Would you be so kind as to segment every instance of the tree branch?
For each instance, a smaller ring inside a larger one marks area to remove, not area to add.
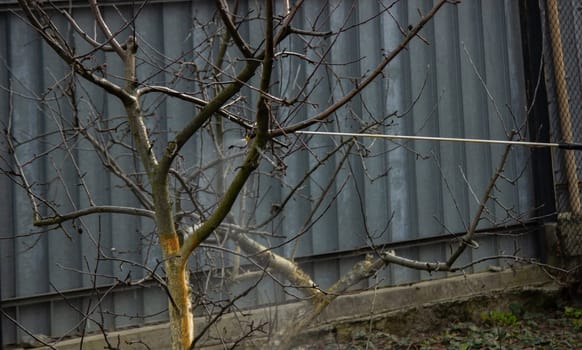
[[[460,238],[461,243],[457,249],[446,262],[428,262],[410,259],[396,255],[393,251],[379,253],[380,257],[374,260],[371,255],[367,255],[366,259],[354,265],[352,269],[332,286],[326,290],[323,298],[313,299],[303,309],[294,320],[289,323],[289,327],[282,329],[271,341],[272,347],[281,350],[288,350],[293,344],[293,339],[304,329],[310,325],[337,296],[341,295],[349,288],[364,279],[368,278],[385,266],[392,263],[402,266],[424,271],[457,271],[461,268],[454,268],[453,265],[469,244],[471,244],[479,222],[497,181],[503,172],[504,167],[507,161],[511,145],[507,145],[495,173],[490,179],[470,226],[464,236]],[[509,138],[513,139],[513,132]]]
[[[98,213],[115,213],[120,214],[141,216],[153,218],[154,216],[154,211],[144,209],[129,207],[103,205],[105,206],[96,206],[78,210],[65,214],[59,214],[49,217],[39,217],[34,220],[34,226],[43,226],[58,225],[66,221],[73,220],[85,216]]]
[[[385,67],[404,50],[410,41],[419,34],[420,30],[431,20],[445,3],[449,2],[449,0],[440,0],[419,22],[416,26],[411,29],[396,48],[394,49],[371,71],[369,76],[356,83],[355,87],[336,102],[329,106],[323,111],[308,119],[289,126],[273,130],[272,129],[269,136],[274,137],[284,135],[306,128],[327,118],[333,113],[353,99],[358,94],[363,90],[376,78],[381,75]]]
[[[273,5],[272,0],[266,0],[265,49],[265,53],[262,64],[262,72],[260,84],[260,91],[263,92],[268,93],[270,84],[274,53],[273,32]],[[257,126],[257,131],[256,144],[261,150],[267,142],[269,126],[271,116],[270,105],[264,93],[261,93],[259,98],[256,118]]]
[[[136,94],[140,96],[144,95],[148,93],[157,92],[165,94],[202,107],[206,107],[209,103],[209,102],[203,99],[196,97],[184,92],[180,91],[165,86],[149,85],[144,87],[137,90]],[[228,111],[222,107],[215,112],[223,117],[228,120],[239,125],[248,130],[254,128],[251,122]]]
[[[153,203],[146,195],[144,190],[129,177],[121,168],[115,159],[111,156],[106,147],[105,147],[92,135],[84,128],[80,126],[80,132],[86,140],[90,142],[94,149],[102,158],[101,160],[104,166],[111,171],[129,187],[131,191],[145,208],[153,209]]]
[[[104,19],[98,5],[96,0],[89,0],[89,5],[98,25],[104,34],[108,42],[110,42],[113,48],[122,60],[125,61],[128,53],[121,46],[117,40],[112,33]]]
[[[201,224],[184,242],[180,250],[180,254],[183,266],[186,263],[188,258],[194,249],[212,233],[222,222],[229,212],[249,177],[258,166],[260,154],[255,144],[253,144],[250,149],[243,163],[236,174],[228,188],[220,200],[216,208],[206,221]]]
[[[247,81],[253,76],[260,65],[260,61],[254,60],[250,60],[235,79],[236,80],[228,85],[222,90],[211,100],[193,117],[191,121],[186,124],[182,130],[180,130],[173,140],[169,142],[159,162],[159,168],[160,172],[167,172],[170,167],[173,160],[185,144],[192,136],[199,129],[211,118],[213,114],[220,110],[227,101],[240,91],[246,81]]]
[[[105,51],[114,51],[113,47],[104,43],[100,43],[96,41],[96,40],[92,38],[83,30],[69,13],[68,11],[60,9],[62,10],[58,10],[69,22],[73,29],[90,45],[95,49],[99,49]]]
[[[98,76],[89,69],[84,66],[78,59],[74,57],[74,53],[63,40],[54,24],[46,13],[41,7],[39,2],[31,0],[18,0],[20,5],[30,24],[43,38],[48,45],[69,65],[81,76],[90,82],[102,88],[109,93],[119,98],[124,101],[130,97],[121,87],[104,78]],[[36,16],[34,12],[38,12],[40,17]]]
[[[265,53],[264,50],[253,58],[248,60],[246,65],[234,79],[234,81],[228,85],[222,90],[211,100],[198,113],[175,137],[168,145],[160,161],[159,171],[163,172],[167,172],[170,167],[173,160],[184,145],[198,129],[202,127],[213,114],[220,110],[227,101],[240,91],[246,82],[252,78],[264,58]],[[277,34],[273,37],[273,46],[282,41],[285,37],[291,33],[289,29],[292,20],[297,13],[304,0],[299,0],[291,9],[282,22],[280,26],[281,28]]]
[[[223,22],[226,28],[233,40],[244,56],[246,58],[253,58],[253,51],[248,44],[241,36],[233,21],[229,10],[228,5],[225,0],[217,0],[217,7]]]
[[[460,244],[456,251],[450,256],[446,263],[447,266],[451,267],[458,258],[464,251],[468,245],[473,244],[473,239],[478,225],[481,219],[482,214],[490,197],[498,179],[502,174],[512,145],[507,145],[505,148],[495,173],[490,179],[485,191],[480,201],[479,206],[467,230],[467,232],[464,236],[460,238]],[[512,140],[514,135],[513,131],[508,139]]]
[[[318,300],[324,298],[324,293],[318,288],[316,283],[294,262],[275,253],[272,250],[252,239],[243,233],[238,233],[228,237],[237,243],[243,251],[250,255],[250,258],[264,268],[272,270],[282,274],[294,287],[299,289],[310,297]]]

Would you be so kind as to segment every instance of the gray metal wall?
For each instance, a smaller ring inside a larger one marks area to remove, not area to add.
[[[360,141],[370,150],[366,158],[356,151],[349,155],[335,183],[330,186],[333,194],[316,209],[314,217],[322,217],[314,225],[303,225],[342,157],[340,153],[312,174],[309,180],[288,204],[280,218],[263,228],[286,237],[263,240],[271,245],[301,236],[277,251],[296,257],[324,289],[363,257],[349,252],[366,246],[399,243],[398,254],[430,261],[446,258],[449,245],[429,238],[464,231],[501,154],[504,147],[455,143]],[[375,131],[419,135],[504,139],[507,131],[523,126],[526,108],[519,17],[516,1],[466,1],[457,6],[446,6],[422,32],[423,40],[415,40],[358,99],[335,114],[337,122],[325,125],[321,130],[355,131],[367,121],[397,111],[390,125]],[[83,327],[96,332],[96,323],[84,324],[84,313],[99,322],[96,311],[103,311],[105,326],[112,329],[165,320],[167,303],[163,291],[153,285],[146,289],[128,288],[107,289],[116,280],[145,276],[142,269],[105,259],[96,262],[98,247],[106,256],[138,261],[154,267],[159,256],[150,220],[118,215],[97,215],[64,227],[66,231],[43,232],[32,226],[30,203],[19,187],[5,176],[0,176],[0,212],[1,288],[4,312],[34,332],[53,336],[78,335]],[[67,70],[59,60],[15,14],[5,11],[0,13],[0,119],[3,128],[10,125],[18,138],[51,132],[52,115],[33,102]],[[332,14],[330,22],[319,20],[320,31],[336,29],[345,24],[370,20],[340,36],[328,56],[332,63],[351,62],[340,68],[346,76],[362,76],[378,63],[378,53],[395,47],[402,37],[400,25],[415,24],[419,13],[430,9],[433,1],[404,1],[378,16],[374,16],[392,2],[307,1],[296,25],[307,28],[321,15]],[[145,62],[183,55],[185,60],[200,61],[195,49],[202,42],[196,18],[207,18],[215,12],[212,1],[175,1],[157,3],[144,9],[136,24]],[[78,188],[77,166],[84,171],[83,181],[95,192],[93,200],[99,204],[137,205],[136,199],[120,190],[120,180],[106,173],[101,162],[82,142],[74,153],[56,153],[30,170],[39,186],[60,175],[68,181],[66,187],[47,185],[42,189],[53,199],[61,198],[72,206],[88,206],[88,199]],[[314,151],[297,153],[288,158],[285,177],[272,177],[267,163],[249,184],[247,198],[238,203],[234,220],[251,225],[266,219],[273,203],[279,203],[312,166],[339,140],[319,136],[309,142]],[[497,200],[527,221],[533,200],[527,149],[514,149],[504,175],[515,183],[501,182],[495,192]],[[464,253],[461,263],[502,253],[536,257],[536,248],[531,235],[489,235],[482,237],[479,249]],[[162,141],[191,115],[191,106],[178,102],[160,103],[145,101],[144,106],[156,106],[151,121]],[[279,114],[300,120],[343,94],[341,88],[322,70],[317,70],[310,81],[321,81],[311,96],[321,103],[294,113],[281,109]],[[281,96],[294,89],[293,79],[305,79],[315,68],[302,62],[290,60],[276,66]],[[390,267],[364,285],[391,285],[444,275],[439,273],[431,275],[399,267]],[[279,302],[289,297],[277,283],[266,278],[259,289],[240,301],[241,306]],[[122,108],[94,87],[83,83],[82,98],[91,99],[106,119],[122,115]],[[492,204],[480,228],[518,223],[498,204]],[[196,139],[186,154],[195,166],[213,158],[201,139]],[[51,138],[22,147],[19,155],[24,162],[51,147]],[[27,337],[5,318],[2,323],[5,344],[21,341]],[[193,269],[204,270],[214,258],[232,259],[215,252],[194,259]],[[217,297],[243,290],[255,280],[241,280],[213,296]],[[74,11],[80,23],[91,27],[90,12],[82,7]],[[302,42],[289,40],[282,45],[298,51],[305,49]],[[127,170],[136,170],[131,156],[119,150],[118,157],[127,157]],[[235,131],[226,134],[227,144],[242,136]],[[146,76],[154,69],[142,64],[139,75]],[[244,91],[253,107],[256,96],[249,91]],[[81,113],[93,113],[86,104],[80,103]],[[112,73],[119,69],[112,60],[107,67]],[[253,28],[242,29],[254,42]],[[71,118],[65,107],[59,118]],[[476,265],[479,270],[497,261]],[[109,7],[108,16],[118,18]],[[201,286],[206,280],[193,280]]]

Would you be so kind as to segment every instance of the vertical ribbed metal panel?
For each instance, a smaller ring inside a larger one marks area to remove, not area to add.
[[[14,198],[14,185],[8,177],[0,176],[0,189],[3,199],[0,203],[0,233],[0,298],[3,298],[15,295],[15,286],[14,282],[15,274],[14,243],[11,239],[15,230],[15,224],[14,219],[15,215]],[[0,13],[0,52],[7,53],[9,46],[8,15],[5,13]],[[15,343],[15,339],[16,327],[7,320],[6,318],[2,317],[2,330],[2,341],[6,344]],[[8,94],[0,92],[0,121],[1,125],[6,125],[10,114],[5,112],[10,110],[10,98]],[[0,163],[2,167],[11,165],[7,159],[9,155],[7,151],[7,140],[0,138]],[[8,86],[10,77],[7,69],[0,69],[0,86]],[[1,64],[5,66],[9,65],[8,57],[3,57]],[[16,316],[13,310],[5,310],[13,319]]]
[[[244,199],[237,202],[231,219],[244,226],[263,223],[313,167],[319,166],[293,196],[280,216],[259,229],[286,236],[261,238],[262,244],[273,245],[292,240],[277,251],[296,258],[324,289],[362,257],[343,253],[373,245],[410,241],[465,230],[478,204],[474,196],[480,196],[496,166],[503,147],[460,143],[394,142],[367,139],[319,164],[339,142],[338,138],[314,137],[309,140],[310,152],[296,152],[286,158],[287,172],[282,176],[266,161],[247,187]],[[415,40],[385,69],[385,74],[353,101],[333,114],[334,122],[320,126],[324,131],[355,131],[393,112],[390,122],[373,131],[397,134],[504,139],[507,131],[520,127],[526,116],[518,12],[516,2],[497,0],[484,2],[466,2],[444,8],[421,32],[422,40]],[[0,237],[19,237],[0,241],[2,260],[2,298],[11,302],[6,312],[36,333],[59,335],[98,330],[94,322],[82,322],[82,313],[93,312],[89,318],[100,321],[94,305],[100,300],[107,330],[165,320],[167,301],[161,288],[119,290],[104,297],[90,288],[146,276],[143,270],[122,261],[135,261],[153,267],[162,259],[150,219],[118,215],[94,215],[64,226],[66,230],[35,234],[40,229],[32,227],[28,198],[7,177],[0,177],[0,190],[6,200],[0,202]],[[281,106],[275,115],[282,120],[302,121],[343,96],[353,86],[355,77],[365,76],[378,63],[382,53],[390,51],[401,41],[403,31],[431,8],[433,1],[399,1],[387,10],[388,2],[329,1],[325,2],[307,1],[294,25],[323,32],[349,28],[338,37],[310,39],[313,49],[307,49],[305,40],[287,39],[281,46],[318,60],[325,51],[327,60],[344,77],[338,81],[326,69],[292,57],[278,61],[274,76],[276,96],[291,97],[298,93],[302,83],[309,79],[310,103],[298,109]],[[14,14],[0,12],[0,84],[8,89],[0,89],[0,119],[4,127],[10,120],[18,138],[54,131],[53,122],[71,123],[72,111],[51,101],[45,108],[60,109],[56,114],[38,107],[33,100],[69,71],[52,52]],[[145,7],[136,23],[140,52],[138,75],[151,84],[169,84],[178,89],[197,90],[195,82],[172,75],[182,60],[204,68],[217,52],[218,43],[205,41],[205,25],[216,12],[212,2],[172,2]],[[137,198],[122,189],[123,181],[109,173],[88,142],[79,138],[75,152],[52,153],[52,158],[31,169],[31,176],[46,195],[63,202],[62,210],[107,204],[139,206]],[[80,80],[77,108],[84,121],[115,130],[113,137],[131,145],[131,139],[124,133],[122,105],[94,86]],[[151,96],[142,101],[156,152],[192,115],[192,106],[184,102]],[[504,173],[510,179],[520,176],[515,186],[501,183],[494,194],[505,205],[526,213],[533,203],[527,150],[516,148]],[[218,157],[205,130],[184,147],[185,167],[202,167]],[[514,238],[484,238],[479,249],[463,254],[461,264],[483,256],[514,252]],[[283,301],[287,296],[278,284],[266,278],[259,289],[240,301],[239,307]],[[445,259],[450,250],[443,243],[399,248],[399,255],[431,261]],[[437,276],[393,266],[378,275],[383,286]],[[200,187],[219,186],[218,174],[224,172],[228,184],[241,157],[212,167],[196,180]],[[24,162],[64,140],[57,133],[21,148],[17,156]],[[231,265],[233,258],[212,250],[193,258],[192,268],[207,273],[212,263]],[[141,172],[136,157],[118,143],[109,152],[129,173]],[[81,297],[30,303],[38,294],[76,289],[89,290]],[[251,279],[240,279],[233,286],[208,291],[218,298],[245,290],[255,282]],[[244,136],[232,125],[225,121],[225,154],[234,155],[239,150],[228,147]],[[98,57],[107,63],[106,74],[115,80],[123,68],[114,53]],[[251,89],[244,88],[245,110],[236,111],[251,117],[258,97]],[[240,28],[252,44],[260,43],[261,23]],[[498,205],[490,204],[487,216],[507,224],[514,223]],[[90,11],[84,7],[73,10],[82,28],[93,27]],[[13,325],[3,321],[5,342],[20,341]],[[522,239],[520,255],[535,255],[533,240]],[[122,25],[115,8],[104,9],[114,28]],[[75,46],[78,53],[90,50],[87,44],[76,37]],[[121,13],[128,18],[133,14],[131,8],[121,7]],[[201,201],[214,202],[214,196],[201,194]],[[193,279],[194,288],[205,285],[206,280]],[[255,4],[242,1],[241,13]],[[227,53],[236,56],[238,50],[232,46]],[[152,63],[166,67],[163,74]],[[92,194],[80,190],[82,182]],[[480,228],[487,228],[491,223],[482,221]],[[321,193],[329,196],[319,202]]]

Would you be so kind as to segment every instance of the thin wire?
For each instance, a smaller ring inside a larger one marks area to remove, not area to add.
[[[428,141],[451,142],[478,143],[510,145],[518,145],[532,147],[547,147],[570,148],[577,148],[577,144],[544,143],[542,142],[517,141],[507,140],[491,140],[485,139],[463,138],[442,137],[422,136],[401,135],[385,134],[359,133],[337,132],[313,131],[296,131],[295,133],[300,134],[321,135],[354,137],[377,138],[401,140],[423,140]]]

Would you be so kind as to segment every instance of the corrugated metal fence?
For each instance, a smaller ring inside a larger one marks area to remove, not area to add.
[[[344,155],[340,153],[315,171],[274,221],[260,228],[283,236],[263,240],[272,245],[300,236],[277,251],[296,258],[324,289],[353,266],[370,244],[392,246],[403,256],[432,261],[446,258],[449,246],[436,238],[451,233],[463,232],[500,157],[503,146],[417,142],[361,141],[368,153],[351,152],[330,189],[332,194],[316,208],[315,204]],[[522,128],[526,108],[519,14],[516,1],[466,1],[456,6],[446,6],[422,32],[422,40],[415,40],[360,97],[334,115],[337,122],[324,125],[323,130],[355,131],[374,118],[397,112],[390,125],[381,127],[377,132],[440,136],[504,139],[508,130]],[[97,323],[103,323],[108,330],[166,320],[167,302],[163,291],[151,282],[147,288],[124,287],[118,282],[146,276],[145,272],[127,262],[136,261],[154,268],[160,257],[150,219],[100,214],[64,226],[68,235],[59,230],[45,232],[32,226],[30,203],[21,189],[6,176],[0,176],[0,237],[3,310],[34,333],[53,336],[76,335],[83,329],[98,330]],[[18,156],[25,162],[48,150],[58,141],[53,123],[73,118],[71,111],[54,101],[47,103],[59,116],[34,102],[49,88],[69,71],[14,12],[2,11],[0,17],[0,121],[3,128],[10,127],[18,141],[45,135],[19,148]],[[381,53],[397,46],[408,23],[413,25],[432,5],[432,1],[404,1],[383,12],[391,2],[307,1],[295,26],[309,28],[316,22],[322,32],[366,21],[337,37],[328,57],[345,76],[360,77],[376,65]],[[205,51],[202,24],[215,17],[213,1],[161,1],[144,7],[135,24],[140,44],[140,76],[150,76],[149,82],[168,81],[179,60],[199,63]],[[117,178],[105,171],[101,160],[84,141],[72,142],[74,152],[57,151],[28,169],[45,195],[71,206],[85,207],[92,201],[99,204],[140,205]],[[310,141],[312,151],[297,152],[286,159],[286,175],[274,177],[268,161],[249,184],[245,199],[239,203],[231,220],[245,227],[262,222],[302,178],[339,140],[318,136]],[[532,178],[529,166],[529,149],[515,148],[504,175],[515,182],[501,181],[495,193],[498,204],[491,204],[481,228],[518,223],[508,215],[502,204],[527,221],[533,206]],[[280,109],[277,116],[299,120],[341,96],[343,87],[322,69],[317,69],[301,60],[281,60],[277,67],[278,93],[283,96],[294,91],[309,76],[314,87],[310,98],[318,104],[295,111]],[[460,264],[501,253],[535,257],[537,247],[530,235],[490,234],[483,235],[479,249],[466,252]],[[142,104],[152,113],[148,122],[160,141],[167,139],[193,113],[187,103],[150,99]],[[78,110],[91,121],[103,117],[111,128],[122,124],[122,108],[92,85],[80,83]],[[210,248],[195,258],[192,267],[199,272],[193,280],[196,287],[221,283],[219,272],[208,272],[225,258],[230,267],[234,258]],[[239,303],[243,306],[280,302],[290,297],[274,280],[265,279],[260,287]],[[392,266],[361,287],[404,283],[437,276]],[[217,156],[204,144],[202,135],[186,149],[184,168],[202,165]],[[209,296],[218,298],[243,290],[255,281],[241,278]],[[111,149],[129,172],[139,172],[132,155],[118,144]],[[5,318],[2,323],[5,344],[21,341],[24,334]],[[230,146],[243,136],[225,123],[225,152],[237,152]],[[80,5],[73,13],[82,25],[93,28],[90,11]],[[215,183],[212,178],[217,171],[233,172],[237,159],[209,170],[205,184]],[[287,40],[281,46],[313,56],[301,40]],[[250,26],[241,29],[253,44],[262,40]],[[108,73],[112,76],[121,68],[105,55]],[[110,20],[121,22],[113,7],[104,9]],[[257,96],[249,90],[243,92],[251,109]],[[167,73],[159,75],[151,62],[165,65]],[[79,180],[94,192],[90,198],[80,189]],[[241,14],[255,5],[241,1]],[[492,261],[476,266],[479,270],[498,262]],[[124,14],[131,14],[131,7],[119,7]],[[311,225],[310,216],[321,219]],[[8,156],[3,142],[2,157]],[[85,322],[87,313],[94,322]]]

